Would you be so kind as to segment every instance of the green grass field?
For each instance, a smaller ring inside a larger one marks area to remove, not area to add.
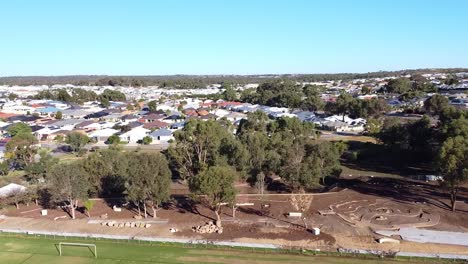
[[[246,264],[251,263],[259,264],[280,263],[308,263],[327,264],[338,263],[355,264],[382,263],[440,263],[440,261],[412,261],[407,259],[391,260],[383,260],[375,258],[366,258],[331,256],[319,256],[281,253],[277,252],[262,252],[261,250],[208,248],[196,247],[190,248],[180,245],[158,244],[139,244],[135,242],[96,241],[90,240],[64,240],[40,238],[25,236],[0,236],[0,264],[29,264],[43,263],[52,264],[56,263],[71,264],[94,263],[131,263],[135,264],[144,263],[238,263]],[[63,247],[63,256],[58,255],[58,242],[69,242],[92,243],[97,245],[98,258],[95,259],[92,251],[85,247]]]

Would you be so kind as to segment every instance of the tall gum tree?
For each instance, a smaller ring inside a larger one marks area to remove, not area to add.
[[[232,168],[228,166],[213,166],[195,176],[196,177],[191,178],[189,186],[191,191],[194,195],[202,196],[205,200],[210,208],[216,214],[216,225],[220,227],[222,226],[220,212],[222,204],[233,204],[235,199],[236,191],[234,187],[234,182],[237,177],[237,172]]]
[[[80,162],[74,162],[72,163],[58,164],[52,167],[51,171],[48,173],[47,178],[50,192],[55,199],[60,202],[65,202],[65,203],[73,220],[76,218],[75,212],[78,206],[78,202],[88,198],[89,183],[87,174]]]

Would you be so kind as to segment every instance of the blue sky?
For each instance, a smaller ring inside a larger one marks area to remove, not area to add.
[[[158,0],[66,0],[12,0],[0,2],[0,76],[27,75],[109,74],[116,75],[208,74],[314,73],[359,72],[434,67],[468,67],[468,1],[460,0],[421,1],[417,0],[315,0],[286,0],[280,1],[268,0],[196,0]]]

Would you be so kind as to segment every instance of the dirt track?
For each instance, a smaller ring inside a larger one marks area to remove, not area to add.
[[[18,210],[11,208],[0,213],[12,217],[0,221],[0,228],[20,228],[24,229],[111,234],[142,235],[164,237],[196,238],[279,244],[286,246],[317,248],[334,251],[337,247],[422,252],[429,249],[439,253],[447,253],[468,254],[468,249],[464,247],[412,243],[403,241],[400,245],[380,245],[374,240],[380,236],[371,231],[372,223],[381,226],[411,225],[427,219],[420,212],[433,216],[440,216],[439,222],[429,229],[468,232],[468,205],[462,200],[468,197],[466,189],[457,205],[459,211],[452,213],[446,206],[448,201],[444,193],[438,190],[435,186],[418,182],[403,182],[399,180],[381,180],[371,179],[367,182],[354,181],[341,183],[348,189],[335,193],[314,195],[311,207],[305,214],[308,227],[320,227],[322,234],[317,237],[305,230],[302,219],[286,217],[287,213],[293,211],[288,195],[271,195],[263,197],[252,195],[239,196],[237,203],[251,203],[255,205],[239,207],[236,213],[236,218],[232,218],[232,209],[225,207],[222,214],[225,230],[222,234],[194,234],[190,227],[210,221],[214,214],[201,204],[194,204],[187,198],[180,196],[175,197],[173,202],[157,213],[159,218],[168,222],[154,225],[147,229],[114,228],[102,226],[98,224],[88,224],[87,216],[78,212],[78,220],[70,220],[66,212],[60,209],[50,210],[48,216],[40,216],[40,208],[33,205],[22,207]],[[102,214],[107,214],[109,220],[131,221],[136,211],[124,209],[120,212],[113,212],[112,205],[122,205],[118,200],[98,200],[92,212],[93,219],[99,219]],[[329,210],[331,208],[354,221],[347,221],[337,214],[320,215],[319,210]],[[386,216],[377,221],[374,212]],[[169,232],[169,228],[177,228],[180,232],[173,233]],[[268,208],[262,207],[261,204],[269,204]],[[66,216],[55,221],[53,218]],[[359,202],[347,204],[353,201]]]

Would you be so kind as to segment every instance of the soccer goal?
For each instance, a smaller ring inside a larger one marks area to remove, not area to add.
[[[76,246],[83,247],[94,248],[94,255],[96,259],[97,257],[97,248],[95,244],[77,243],[63,242],[59,242],[59,255],[62,256],[62,246]]]

